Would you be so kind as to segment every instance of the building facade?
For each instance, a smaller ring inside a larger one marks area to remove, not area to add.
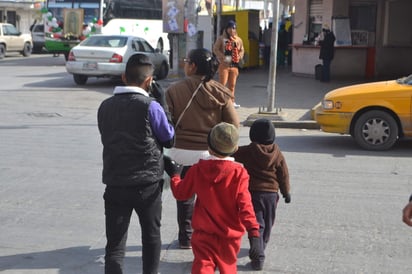
[[[36,18],[41,19],[40,10],[42,6],[43,0],[0,0],[0,22],[5,23],[10,23],[16,26],[17,29],[22,32],[28,33],[30,28]]]

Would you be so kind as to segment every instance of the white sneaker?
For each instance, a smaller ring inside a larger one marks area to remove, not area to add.
[[[234,108],[240,108],[240,105],[235,103],[234,101],[233,106],[234,104]]]

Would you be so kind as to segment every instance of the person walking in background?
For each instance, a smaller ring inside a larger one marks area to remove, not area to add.
[[[293,24],[289,15],[288,17],[286,17],[284,22],[285,26],[285,30],[287,34],[287,38],[288,48],[286,51],[286,59],[288,66],[292,66],[292,48],[288,46],[291,45],[293,42]]]
[[[330,69],[331,61],[333,60],[334,56],[334,43],[336,39],[334,34],[333,33],[330,29],[328,25],[324,25],[323,30],[322,28],[323,37],[324,38],[319,41],[320,47],[320,52],[319,59],[322,59],[323,63],[322,68],[322,74],[321,81],[324,82],[329,82],[330,80]]]
[[[207,137],[211,128],[222,121],[232,124],[239,128],[240,122],[232,101],[233,97],[230,90],[218,82],[213,79],[217,69],[218,63],[216,59],[210,51],[206,49],[195,49],[190,51],[187,57],[184,61],[185,65],[184,69],[186,78],[178,82],[171,85],[166,92],[166,99],[176,130],[176,142],[175,147],[167,151],[169,155],[184,166],[181,176],[183,179],[188,169],[201,158],[208,156],[208,150]],[[191,242],[192,229],[191,224],[194,202],[194,197],[190,197],[190,199],[177,201],[177,216],[179,228],[178,238],[180,248],[191,248]]]
[[[196,194],[197,198],[193,218],[193,231],[192,243],[194,258],[191,274],[214,274],[217,267],[221,274],[230,274],[237,273],[237,255],[240,250],[241,240],[246,228],[250,242],[249,256],[254,261],[259,255],[259,226],[254,213],[250,194],[248,190],[249,176],[246,170],[240,163],[236,163],[230,155],[236,151],[238,146],[239,134],[238,130],[234,125],[222,122],[212,128],[207,138],[210,156],[200,160],[188,170],[184,179],[179,176],[180,170],[179,166],[169,159],[165,158],[165,170],[171,178],[171,189],[176,199],[186,199]]]
[[[280,67],[285,67],[285,61],[286,52],[288,49],[288,35],[285,29],[285,25],[282,23],[281,25],[280,23],[278,34],[278,41],[277,60],[277,66]]]
[[[263,33],[264,51],[264,65],[265,69],[269,69],[270,65],[270,58],[271,48],[272,30],[272,22],[270,22],[267,29],[266,27]]]
[[[159,86],[151,83],[154,67],[149,58],[142,54],[135,54],[128,60],[122,79],[126,86],[119,86],[115,87],[113,96],[103,101],[98,110],[98,125],[103,146],[103,182],[106,186],[104,194],[106,231],[107,243],[105,249],[105,274],[123,274],[123,265],[128,229],[133,210],[138,214],[141,229],[143,274],[157,274],[160,260],[161,242],[160,225],[162,210],[162,204],[161,195],[162,191],[164,166],[163,161],[163,147],[170,148],[174,143],[174,128],[170,123],[163,107],[167,108],[164,98],[164,94]],[[158,101],[148,96],[150,92]]]
[[[412,193],[409,199],[409,203],[404,207],[403,212],[403,222],[409,226],[412,226]]]
[[[251,262],[253,270],[262,270],[265,259],[265,249],[269,241],[272,229],[275,222],[277,204],[279,199],[279,190],[284,198],[286,204],[291,202],[288,166],[285,159],[277,144],[274,143],[275,139],[275,129],[271,121],[264,119],[257,119],[251,126],[249,134],[251,144],[244,146],[240,146],[238,151],[233,154],[235,161],[242,163],[250,175],[249,190],[252,197],[252,201],[257,220],[260,226],[260,249],[258,258]]]
[[[243,59],[244,55],[244,51],[243,42],[241,38],[237,35],[236,28],[236,23],[230,19],[223,31],[222,35],[218,37],[213,47],[213,52],[217,57],[220,64],[218,72],[219,74],[219,82],[228,87],[232,93],[233,101],[235,108],[241,107],[235,101],[235,90],[237,79],[239,75],[239,63]]]

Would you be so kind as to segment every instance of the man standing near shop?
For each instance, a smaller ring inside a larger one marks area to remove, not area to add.
[[[324,38],[319,41],[320,47],[320,52],[319,59],[322,59],[323,63],[322,68],[322,74],[321,81],[324,82],[329,82],[330,80],[330,69],[331,61],[333,60],[334,56],[334,43],[336,39],[334,34],[333,33],[330,29],[328,25],[324,25],[323,29],[322,30],[323,37]]]
[[[244,56],[244,51],[243,42],[241,38],[237,35],[236,27],[236,23],[231,19],[227,24],[223,31],[222,35],[219,36],[215,43],[213,47],[213,52],[216,56],[220,64],[218,70],[219,78],[219,82],[228,87],[231,91],[233,95],[233,98],[235,98],[235,91],[236,83],[239,73],[239,64]],[[233,102],[235,108],[241,107],[234,100]]]

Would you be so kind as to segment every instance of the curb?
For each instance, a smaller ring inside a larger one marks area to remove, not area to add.
[[[297,121],[280,121],[272,120],[272,124],[277,128],[283,128],[304,129],[320,129],[320,126],[314,121],[307,120]],[[249,118],[243,122],[243,126],[248,126],[249,128],[256,119],[249,119]],[[259,117],[262,118],[268,118],[266,117]]]
[[[310,110],[310,120],[303,120],[289,121],[285,120],[285,113],[279,114],[261,112],[249,115],[246,120],[241,124],[244,126],[248,126],[250,127],[255,120],[263,118],[270,120],[276,128],[282,128],[305,129],[320,129],[320,125],[314,120],[314,113],[316,106]]]

